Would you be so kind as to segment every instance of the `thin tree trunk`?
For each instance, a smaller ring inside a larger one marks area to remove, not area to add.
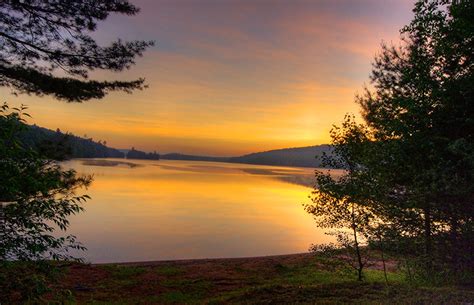
[[[431,209],[429,205],[427,205],[424,210],[425,217],[424,221],[425,241],[425,249],[426,265],[428,273],[431,273],[432,269],[432,232],[431,213]]]
[[[363,265],[360,251],[357,237],[357,233],[355,225],[353,227],[353,231],[355,246],[357,256],[358,264],[358,270],[357,268],[358,274],[358,281],[362,281],[362,275]]]
[[[409,262],[408,260],[405,261],[406,265],[408,274],[410,283],[411,283],[413,279],[412,280],[412,275]]]
[[[388,284],[388,279],[387,275],[386,266],[384,255],[384,251],[382,243],[382,240],[380,236],[379,238],[381,253],[381,257],[383,265],[384,277],[387,284]]]
[[[358,270],[357,268],[358,274],[358,281],[362,281],[362,275],[363,265],[357,237],[357,233],[355,219],[355,214],[354,205],[353,203],[351,207],[352,217],[352,225],[354,240],[355,247],[357,256],[358,264]]]
[[[4,207],[4,203],[2,202],[0,202],[0,246],[2,247],[2,251],[0,254],[0,262],[2,262],[6,259],[4,256],[5,253],[3,253],[4,247],[3,242],[4,244],[5,228],[5,222]]]
[[[450,246],[451,250],[450,252],[451,254],[451,265],[454,269],[456,273],[460,267],[460,261],[458,253],[463,250],[459,250],[458,239],[458,227],[459,225],[457,216],[453,216],[451,220],[450,238],[451,240]]]

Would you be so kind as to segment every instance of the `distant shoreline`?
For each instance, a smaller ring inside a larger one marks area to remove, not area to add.
[[[237,156],[221,157],[173,153],[160,154],[159,152],[147,152],[134,149],[118,149],[107,146],[106,141],[94,140],[91,138],[76,136],[70,133],[63,133],[59,129],[55,131],[34,125],[29,125],[29,127],[22,135],[22,142],[29,147],[38,147],[47,142],[53,152],[63,149],[64,156],[60,156],[61,159],[68,158],[122,158],[132,160],[177,160],[198,161],[221,162],[261,165],[318,168],[322,166],[323,155],[332,155],[332,146],[325,144],[302,147],[276,149]]]
[[[245,165],[249,165],[249,167],[243,167],[235,168],[247,174],[256,175],[273,176],[274,178],[284,182],[312,188],[314,185],[314,172],[308,172],[309,167],[286,166],[278,165],[254,164],[231,162],[223,162],[196,160],[170,160],[166,159],[163,161],[171,161],[198,162],[223,163]],[[74,158],[69,160],[72,161],[76,160],[87,166],[108,167],[126,167],[131,169],[145,166],[147,165],[140,162],[132,162],[135,161],[156,161],[152,164],[169,170],[170,165],[160,164],[163,160],[133,159],[111,158]],[[250,166],[265,166],[269,168],[253,168]],[[289,168],[295,168],[293,170]]]
[[[299,167],[316,168],[322,166],[322,158],[324,154],[332,154],[332,148],[328,145],[317,145],[315,146],[302,147],[278,149],[254,153],[244,155],[235,157],[217,157],[207,156],[191,155],[176,153],[162,154],[159,158],[166,160],[177,160],[202,161],[236,163],[259,165],[280,166]]]

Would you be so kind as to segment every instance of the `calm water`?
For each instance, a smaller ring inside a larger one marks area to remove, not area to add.
[[[234,257],[253,256],[306,252],[311,243],[321,243],[331,239],[315,226],[312,217],[303,210],[302,203],[309,203],[310,188],[306,185],[312,181],[313,170],[309,169],[191,161],[128,161],[118,164],[113,162],[126,160],[110,159],[106,162],[99,160],[73,160],[64,163],[65,167],[71,167],[81,173],[94,174],[94,182],[86,192],[93,198],[85,204],[86,211],[72,218],[70,233],[75,234],[89,250],[81,255],[91,262],[116,262],[195,258]]]

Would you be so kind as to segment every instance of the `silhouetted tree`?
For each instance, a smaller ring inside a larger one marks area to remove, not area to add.
[[[336,236],[338,244],[333,244],[313,246],[312,250],[318,252],[336,252],[340,250],[348,251],[350,266],[357,270],[357,277],[360,282],[363,278],[363,270],[368,260],[367,249],[364,245],[369,233],[377,223],[377,217],[372,211],[363,192],[366,186],[364,172],[359,170],[360,162],[357,158],[361,152],[356,154],[353,150],[360,150],[364,148],[364,144],[367,140],[367,135],[363,127],[354,122],[353,117],[347,116],[341,127],[334,127],[331,131],[333,149],[330,154],[323,154],[322,165],[329,168],[345,169],[344,174],[334,177],[329,169],[325,171],[315,170],[317,182],[311,198],[313,203],[305,205],[306,211],[313,215],[318,227],[334,229],[338,231],[328,233]]]
[[[84,1],[76,0],[43,1],[39,0],[8,0],[0,2],[0,85],[12,88],[14,92],[31,93],[38,95],[50,95],[69,102],[80,102],[95,98],[103,98],[109,91],[121,90],[127,92],[144,87],[144,78],[131,81],[101,81],[88,79],[90,71],[98,69],[120,71],[130,68],[137,56],[141,56],[143,51],[154,43],[149,41],[137,41],[125,42],[118,40],[105,47],[98,45],[90,34],[97,29],[97,23],[107,18],[110,13],[133,15],[140,10],[126,0]],[[61,70],[67,76],[58,76],[52,72]]]
[[[63,238],[50,235],[55,229],[54,225],[65,231],[69,223],[66,216],[83,210],[78,204],[88,196],[74,196],[75,190],[90,183],[90,177],[84,176],[77,176],[74,170],[62,170],[58,163],[47,158],[36,150],[25,146],[19,141],[18,134],[26,127],[24,119],[24,108],[10,112],[7,104],[0,106],[0,154],[2,158],[0,165],[0,203],[5,204],[2,237],[0,241],[0,258],[25,260],[49,257],[54,258],[68,257],[64,250],[71,246],[76,247],[74,236]]]
[[[155,160],[159,160],[160,158],[160,156],[156,151],[152,153],[147,153],[142,151],[136,150],[133,146],[130,151],[129,150],[126,156],[127,159],[140,159]]]
[[[386,245],[398,252],[417,257],[420,274],[432,279],[434,275],[446,275],[449,270],[455,278],[460,278],[460,271],[473,271],[474,236],[473,232],[474,204],[474,75],[474,1],[426,0],[415,3],[413,21],[402,30],[403,43],[398,47],[384,45],[380,54],[375,59],[371,76],[372,90],[366,89],[364,94],[357,98],[357,102],[362,106],[364,122],[358,129],[347,129],[334,144],[341,151],[348,151],[351,158],[357,165],[349,175],[358,179],[357,202],[361,202],[382,220],[378,236],[385,239]],[[331,197],[331,193],[322,187],[321,191]],[[347,189],[340,194],[353,195]],[[358,141],[362,130],[364,138]]]

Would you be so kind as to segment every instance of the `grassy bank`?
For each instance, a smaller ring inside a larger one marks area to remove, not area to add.
[[[234,304],[305,304],[309,303],[328,304],[414,304],[457,304],[474,303],[474,291],[466,287],[427,287],[407,283],[403,274],[397,270],[394,262],[389,262],[388,286],[378,264],[371,265],[366,273],[365,281],[357,282],[353,273],[342,267],[339,259],[328,259],[308,254],[250,258],[176,261],[122,264],[93,265],[75,264],[64,266],[67,274],[55,288],[71,291],[71,304]]]

